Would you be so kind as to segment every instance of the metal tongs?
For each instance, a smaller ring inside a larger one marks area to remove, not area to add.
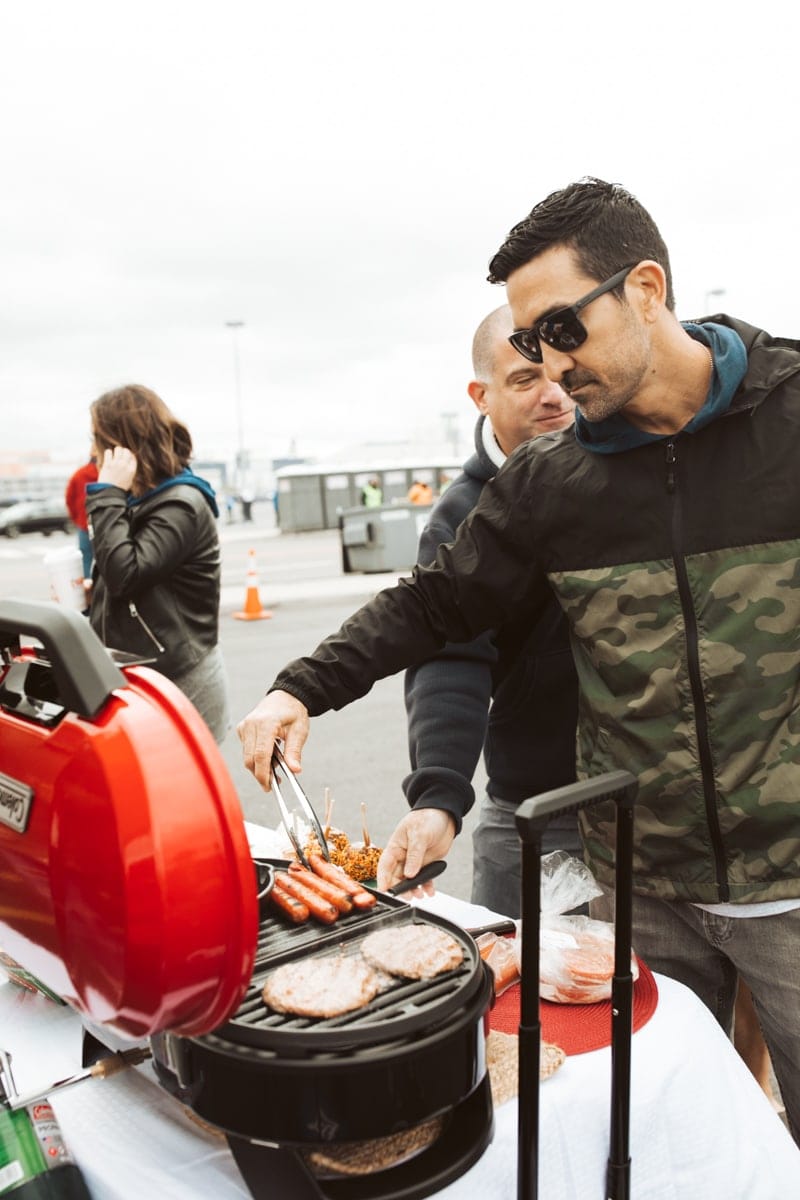
[[[271,783],[279,808],[283,825],[300,862],[310,870],[310,865],[302,847],[292,815],[279,786],[278,771],[286,784],[293,793],[294,798],[302,812],[304,817],[312,827],[320,846],[323,857],[330,862],[330,854],[324,831],[312,806],[296,779],[293,773],[289,770],[281,751],[276,742],[271,763]]]

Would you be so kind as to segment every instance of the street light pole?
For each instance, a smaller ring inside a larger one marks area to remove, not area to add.
[[[457,458],[458,450],[458,443],[459,439],[457,423],[458,415],[456,412],[443,412],[439,414],[444,423],[444,433],[445,439],[451,442],[453,456]]]
[[[238,331],[246,324],[241,320],[232,320],[225,322],[227,328],[232,329],[234,358],[235,396],[237,428],[236,472],[236,484],[240,491],[244,481],[244,466],[245,460],[243,414],[238,337]]]

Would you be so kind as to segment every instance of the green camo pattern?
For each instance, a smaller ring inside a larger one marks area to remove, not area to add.
[[[707,714],[717,832],[707,816],[698,744],[699,732],[687,661],[687,628],[681,607],[675,568],[672,559],[550,574],[550,578],[569,621],[581,690],[578,741],[578,772],[580,779],[622,767],[638,777],[634,871],[636,889],[666,898],[715,903],[721,900],[712,838],[720,845],[731,902],[779,899],[796,895],[800,866],[800,834],[796,818],[797,765],[800,760],[800,632],[800,540],[719,550],[687,557],[686,567],[697,629],[703,696]],[[582,813],[583,828],[590,864],[602,882],[613,884],[614,805]]]

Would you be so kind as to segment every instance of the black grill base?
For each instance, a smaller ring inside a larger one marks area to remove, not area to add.
[[[287,1057],[232,1042],[220,1032],[193,1039],[164,1034],[151,1038],[155,1071],[163,1086],[205,1120],[229,1134],[254,1141],[303,1147],[325,1143],[370,1140],[403,1131],[450,1110],[470,1095],[486,1073],[486,1034],[484,1017],[493,999],[493,975],[480,958],[469,1004],[459,1011],[399,1042],[334,1053],[322,1050],[302,1058]]]
[[[312,1174],[299,1153],[287,1147],[259,1144],[234,1135],[228,1135],[229,1145],[253,1200],[368,1200],[421,1200],[436,1193],[467,1172],[481,1156],[492,1140],[494,1125],[490,1083],[488,1073],[469,1096],[454,1108],[448,1117],[444,1131],[433,1145],[397,1166],[365,1176],[318,1179]]]
[[[274,917],[263,920],[259,937],[264,941],[247,997],[235,1014],[217,1030],[194,1039],[163,1032],[151,1038],[154,1068],[163,1087],[224,1134],[255,1200],[415,1200],[430,1196],[464,1173],[482,1154],[493,1134],[492,1096],[486,1063],[486,1014],[494,998],[493,976],[469,934],[442,918],[416,912],[390,897],[379,898],[370,918],[342,917],[336,930],[288,929]],[[361,937],[377,928],[395,928],[408,923],[438,925],[462,945],[461,967],[426,980],[393,979],[367,1006],[338,1018],[314,1020],[273,1012],[262,1000],[263,975],[282,961],[358,951]],[[314,1149],[387,1138],[441,1116],[443,1125],[435,1143],[405,1161],[367,1176],[337,1175],[328,1169],[314,1174],[307,1155]]]

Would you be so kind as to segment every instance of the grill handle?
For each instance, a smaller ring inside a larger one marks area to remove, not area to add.
[[[53,602],[33,602],[10,599],[0,600],[0,648],[5,659],[19,653],[20,634],[41,641],[52,670],[60,701],[66,709],[82,717],[93,718],[105,706],[114,690],[126,686],[125,678],[85,618],[77,612]]]
[[[423,866],[415,876],[404,878],[396,884],[387,889],[389,893],[396,896],[413,889],[438,876],[446,869],[447,863],[443,860],[433,860]]]

